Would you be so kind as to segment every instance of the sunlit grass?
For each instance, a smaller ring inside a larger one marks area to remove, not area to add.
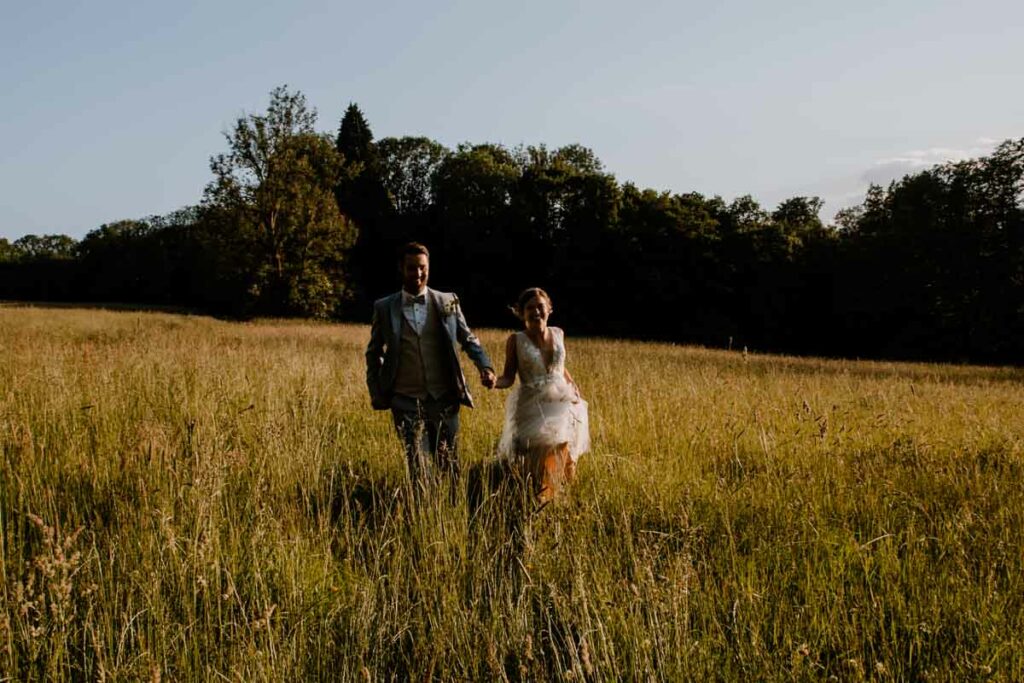
[[[0,512],[1,516],[0,680],[407,680],[889,680],[1024,680],[1022,629],[1024,372],[1012,369],[812,360],[605,340],[569,340],[569,366],[590,403],[594,450],[582,459],[578,481],[566,499],[515,522],[523,503],[514,489],[499,489],[473,512],[463,489],[454,505],[442,490],[416,508],[405,493],[402,455],[387,413],[371,412],[363,383],[366,327],[272,322],[242,324],[165,314],[7,307],[0,309]],[[462,456],[467,472],[491,460],[499,433],[505,394],[476,389],[477,410],[463,412]],[[505,332],[486,330],[481,337],[498,360]]]

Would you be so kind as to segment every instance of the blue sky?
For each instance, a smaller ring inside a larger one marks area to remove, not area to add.
[[[239,116],[264,110],[270,90],[281,83],[302,91],[320,114],[319,128],[333,132],[348,102],[358,102],[377,137],[423,134],[453,148],[460,141],[589,146],[619,180],[657,189],[732,197],[750,193],[768,209],[791,195],[817,195],[826,200],[825,217],[860,199],[869,181],[883,182],[940,161],[985,154],[999,141],[1024,135],[1024,3],[1005,1],[729,2],[372,2],[98,2],[5,3],[0,38],[0,236],[13,239],[28,233],[66,233],[78,238],[105,222],[168,212],[198,201],[209,178],[208,159],[227,148],[222,134]]]

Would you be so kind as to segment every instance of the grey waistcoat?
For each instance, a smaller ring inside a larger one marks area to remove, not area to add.
[[[426,318],[422,334],[418,336],[403,313],[401,317],[402,323],[399,360],[394,385],[394,393],[425,400],[428,396],[436,399],[457,394],[445,350],[446,341],[440,322],[433,305],[429,303],[426,307]]]

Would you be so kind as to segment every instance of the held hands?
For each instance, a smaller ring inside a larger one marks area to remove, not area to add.
[[[491,368],[482,368],[480,371],[480,381],[485,388],[490,389],[494,388],[496,381],[496,376],[494,372]]]

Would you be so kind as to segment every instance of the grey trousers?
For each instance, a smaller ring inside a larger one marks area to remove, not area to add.
[[[457,441],[460,405],[457,400],[428,398],[417,399],[402,395],[394,395],[391,405],[392,415],[397,434],[404,444],[410,477],[416,490],[422,488],[429,479],[435,479],[440,475],[448,475],[454,484],[460,473],[460,469],[457,451]]]

